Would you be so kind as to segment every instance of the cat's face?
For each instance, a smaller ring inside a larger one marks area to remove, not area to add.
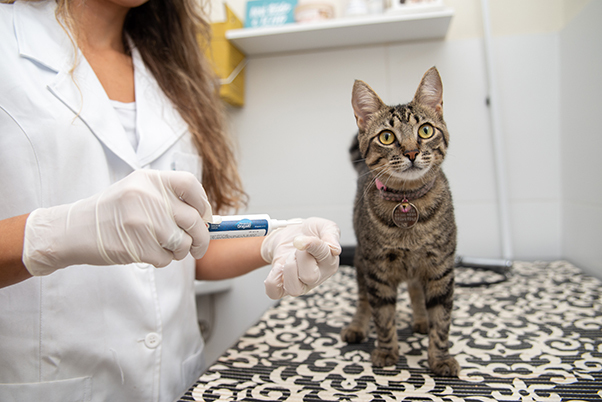
[[[384,104],[378,96],[368,85],[361,81],[356,81],[353,88],[352,103],[359,131],[358,139],[362,156],[375,177],[388,186],[404,185],[416,181],[425,182],[436,173],[446,154],[449,138],[442,111],[442,84],[438,71],[433,66],[424,76],[412,101],[408,104],[391,107]]]

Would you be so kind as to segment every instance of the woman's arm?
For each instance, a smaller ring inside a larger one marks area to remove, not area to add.
[[[218,240],[211,241],[207,252],[203,258],[197,261],[196,275],[198,280],[216,280],[232,278],[243,275],[258,268],[268,265],[261,256],[260,250],[264,237]],[[15,217],[0,221],[0,288],[12,285],[32,277],[22,262],[23,244],[25,225],[28,214]]]
[[[32,276],[25,267],[22,261],[23,244],[25,225],[28,214],[26,214],[0,221],[0,288],[12,285],[25,280]]]
[[[251,238],[241,238],[235,239],[213,240],[210,242],[208,250],[202,259],[197,260],[196,269],[196,278],[199,280],[218,280],[238,277],[261,267],[268,265],[261,256],[260,250],[265,237],[255,237]]]
[[[203,258],[197,261],[196,275],[199,280],[217,280],[231,278],[243,275],[253,270],[268,265],[261,256],[260,251],[261,245],[264,239],[263,237],[251,238],[220,240],[211,241],[207,252]],[[0,221],[0,288],[12,285],[27,279],[32,276],[22,263],[23,244],[25,225],[28,214]]]

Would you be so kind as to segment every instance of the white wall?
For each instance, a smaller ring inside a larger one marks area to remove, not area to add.
[[[561,107],[560,108],[561,130],[560,153],[559,158],[562,168],[562,192],[563,196],[562,215],[563,255],[590,273],[602,277],[602,158],[600,154],[602,147],[602,126],[600,122],[602,106],[602,29],[600,22],[602,15],[602,1],[597,0],[591,2],[560,34]]]
[[[250,58],[246,73],[246,104],[244,108],[231,110],[231,123],[240,145],[241,172],[251,199],[250,212],[266,211],[280,217],[319,215],[336,221],[342,229],[342,245],[355,245],[351,221],[355,174],[350,165],[347,150],[356,129],[350,104],[351,87],[355,78],[365,80],[390,104],[410,101],[423,73],[433,64],[439,68],[444,84],[445,113],[451,135],[451,146],[445,166],[454,194],[459,232],[458,254],[487,257],[499,257],[501,253],[488,111],[485,102],[487,91],[482,38],[473,38],[298,53]],[[560,236],[559,125],[558,115],[549,111],[559,109],[558,34],[554,32],[496,37],[494,42],[507,160],[515,258],[561,258]]]
[[[251,198],[250,210],[254,212],[266,211],[284,217],[320,215],[336,221],[342,229],[342,245],[355,245],[351,221],[356,176],[350,165],[347,149],[356,129],[350,103],[351,88],[355,77],[368,82],[388,104],[406,102],[411,99],[422,75],[430,66],[437,65],[444,82],[445,113],[451,135],[451,145],[445,167],[454,195],[459,232],[458,254],[498,258],[501,254],[488,111],[485,103],[487,92],[482,39],[426,42],[252,58],[247,69],[247,105],[231,114],[241,151],[241,172]],[[555,115],[550,122],[549,109],[558,109],[557,83],[558,79],[556,34],[543,34],[520,38],[496,38],[496,49],[499,74],[508,160],[514,242],[517,258],[560,258],[560,200],[557,159],[558,151],[558,122]],[[529,65],[521,68],[525,58],[530,58]],[[527,95],[523,94],[525,88],[531,89]]]
[[[252,57],[246,69],[246,105],[229,111],[231,129],[239,144],[240,171],[250,197],[249,212],[268,213],[279,218],[321,216],[336,221],[342,229],[342,245],[356,244],[351,221],[356,178],[347,151],[356,129],[350,101],[353,79],[362,79],[371,85],[388,104],[410,101],[424,71],[436,64],[444,82],[444,112],[452,140],[444,168],[451,183],[459,232],[458,255],[500,258],[501,252],[489,114],[485,101],[488,95],[479,0],[448,0],[455,11],[447,40],[396,44]],[[600,271],[601,206],[600,163],[595,153],[601,146],[594,110],[600,110],[600,29],[595,23],[602,15],[599,0],[491,0],[494,51],[506,160],[514,259],[569,259]],[[219,295],[217,306],[221,321],[208,347],[210,359],[232,344],[271,303],[263,293],[264,270],[235,280],[235,290]],[[234,9],[244,16],[244,2],[237,0]],[[586,90],[586,108],[578,102],[584,86]],[[592,63],[587,69],[579,63],[582,59]],[[595,75],[593,90],[587,76]],[[574,15],[579,19],[563,28]],[[588,48],[575,46],[587,42]]]

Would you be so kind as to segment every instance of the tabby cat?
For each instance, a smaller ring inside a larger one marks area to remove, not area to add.
[[[354,227],[357,239],[357,247],[354,262],[357,271],[358,293],[358,306],[351,324],[341,331],[343,342],[358,343],[366,339],[371,317],[374,321],[378,343],[371,355],[373,365],[379,367],[395,365],[399,356],[397,334],[395,322],[397,291],[401,282],[406,281],[413,311],[413,331],[429,335],[428,362],[431,369],[437,375],[458,376],[459,364],[449,353],[448,336],[450,327],[454,286],[454,259],[456,244],[456,228],[451,195],[447,179],[441,168],[449,142],[449,135],[443,118],[442,83],[437,69],[433,67],[425,73],[412,101],[403,105],[387,106],[367,84],[358,80],[353,86],[352,103],[359,132],[354,139],[351,149],[353,163],[359,174],[354,211]]]

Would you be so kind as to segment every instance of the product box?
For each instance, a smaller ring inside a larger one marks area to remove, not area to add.
[[[233,29],[240,29],[244,26],[240,20],[227,5],[224,5],[225,9],[224,21],[211,23],[212,31],[212,39],[206,55],[212,63],[216,74],[221,78],[220,95],[223,100],[231,105],[240,107],[244,105],[244,67],[246,62],[245,55],[227,40],[225,36],[226,31]]]
[[[433,11],[439,10],[445,8],[443,0],[391,0],[391,8],[387,11],[394,13],[413,13]]]
[[[252,28],[270,26],[277,26],[295,22],[294,12],[297,5],[297,0],[248,0],[246,6],[245,28]]]

